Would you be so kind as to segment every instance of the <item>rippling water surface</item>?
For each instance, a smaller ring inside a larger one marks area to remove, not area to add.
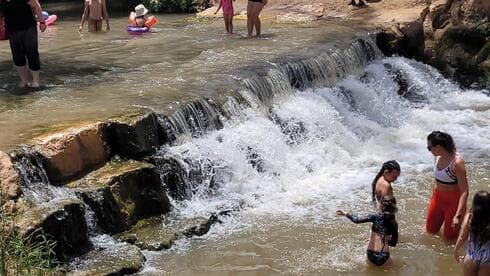
[[[289,135],[261,108],[246,108],[241,114],[224,122],[224,127],[199,138],[188,139],[179,145],[163,148],[161,153],[179,160],[191,160],[210,170],[208,175],[218,184],[212,194],[206,191],[206,181],[192,199],[174,203],[176,212],[183,217],[207,216],[212,212],[239,207],[240,211],[226,217],[203,237],[179,241],[171,250],[144,253],[148,261],[140,275],[377,275],[460,275],[462,267],[453,260],[452,247],[436,236],[425,236],[423,228],[430,191],[432,156],[426,149],[425,137],[434,129],[451,133],[467,163],[471,195],[478,189],[490,190],[490,127],[490,99],[488,91],[465,90],[445,79],[432,68],[406,58],[379,58],[332,86],[288,93],[276,98],[270,111],[281,120],[302,131]],[[169,112],[183,101],[238,90],[236,79],[248,70],[291,57],[315,55],[314,48],[327,49],[345,46],[361,30],[334,22],[287,25],[264,24],[265,34],[263,39],[244,39],[244,21],[236,21],[237,35],[224,35],[221,21],[197,22],[193,17],[158,15],[160,22],[153,33],[134,38],[125,32],[126,18],[112,18],[112,32],[101,34],[76,33],[79,18],[61,15],[58,24],[41,35],[41,54],[43,62],[43,88],[37,91],[16,90],[6,41],[0,42],[1,89],[0,94],[0,149],[7,149],[25,140],[33,133],[58,124],[70,124],[87,120],[97,120],[143,108]],[[336,207],[362,214],[370,212],[370,183],[383,161],[397,159],[402,167],[401,177],[393,184],[399,205],[400,243],[390,251],[394,261],[392,267],[376,268],[365,265],[365,251],[370,225],[356,225],[334,215]],[[393,75],[394,70],[401,73],[410,93],[403,97],[397,93],[399,86]],[[250,150],[256,159],[253,165],[250,161]]]
[[[79,15],[74,13],[72,4],[45,4],[44,9],[59,15],[56,24],[49,26],[46,32],[40,34],[40,51],[42,66],[42,89],[33,91],[15,88],[18,79],[13,69],[8,41],[0,41],[0,150],[9,149],[43,129],[59,124],[71,124],[88,120],[103,120],[113,115],[124,113],[140,108],[150,108],[156,110],[166,110],[185,100],[222,93],[234,88],[232,82],[241,67],[257,66],[280,57],[299,55],[316,44],[341,44],[350,40],[362,27],[355,29],[342,24],[325,22],[299,25],[283,25],[264,23],[264,36],[260,39],[247,39],[245,21],[235,20],[236,35],[225,35],[222,20],[201,22],[193,15],[157,15],[159,23],[152,32],[139,36],[131,36],[126,31],[127,17],[112,15],[110,32],[97,34],[78,33]]]

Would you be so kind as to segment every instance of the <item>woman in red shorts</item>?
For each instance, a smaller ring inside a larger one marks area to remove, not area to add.
[[[444,222],[444,239],[454,241],[458,236],[460,226],[466,210],[466,204],[468,196],[468,185],[464,160],[456,151],[455,143],[450,135],[446,133],[438,131],[434,131],[427,136],[427,149],[435,156],[433,188],[431,200],[428,208],[426,224],[426,232],[433,234],[437,234]]]

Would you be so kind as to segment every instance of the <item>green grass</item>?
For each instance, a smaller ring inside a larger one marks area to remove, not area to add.
[[[11,231],[14,218],[6,215],[1,211],[0,216],[0,276],[7,275],[49,275],[53,273],[57,270],[54,248],[56,243],[47,239],[41,230],[34,231],[28,237],[23,237],[15,231]]]

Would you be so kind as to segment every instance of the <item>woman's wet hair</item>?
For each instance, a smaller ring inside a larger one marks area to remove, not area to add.
[[[444,148],[444,149],[450,153],[454,153],[456,151],[456,147],[452,137],[448,134],[440,131],[434,131],[428,135],[427,139],[433,147],[438,145]]]
[[[388,172],[397,171],[401,171],[399,163],[395,160],[391,160],[384,163],[383,164],[380,170],[374,179],[372,183],[372,201],[375,202],[376,200],[376,195],[375,197],[376,189],[376,184],[379,178],[384,174],[385,170],[388,170]]]
[[[471,235],[476,242],[483,244],[490,241],[490,194],[486,191],[478,191],[474,196],[472,206],[470,229]]]

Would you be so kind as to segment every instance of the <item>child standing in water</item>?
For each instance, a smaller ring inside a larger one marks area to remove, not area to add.
[[[102,20],[105,19],[106,23],[106,30],[108,31],[110,30],[108,13],[107,12],[106,4],[105,0],[85,0],[84,11],[82,15],[79,31],[80,32],[82,31],[84,23],[87,19],[89,32],[95,32],[102,31]]]
[[[379,202],[379,213],[371,214],[363,218],[359,218],[352,214],[341,210],[337,210],[337,215],[341,216],[345,216],[353,222],[357,224],[360,223],[372,222],[373,223],[371,231],[371,235],[367,250],[367,259],[376,266],[381,266],[387,262],[390,259],[389,246],[396,246],[398,239],[398,225],[395,219],[395,214],[397,210],[396,205],[396,201],[394,197],[389,195],[384,195]]]
[[[223,11],[223,15],[226,31],[227,33],[232,34],[233,32],[233,20],[234,12],[232,0],[220,0],[219,5],[215,13],[216,14],[222,7]]]
[[[454,253],[456,261],[463,261],[463,271],[465,276],[472,275],[490,275],[490,194],[486,191],[479,191],[474,196],[471,210],[465,215],[459,236],[455,246]],[[459,251],[465,242],[467,242],[465,257],[460,257]]]

